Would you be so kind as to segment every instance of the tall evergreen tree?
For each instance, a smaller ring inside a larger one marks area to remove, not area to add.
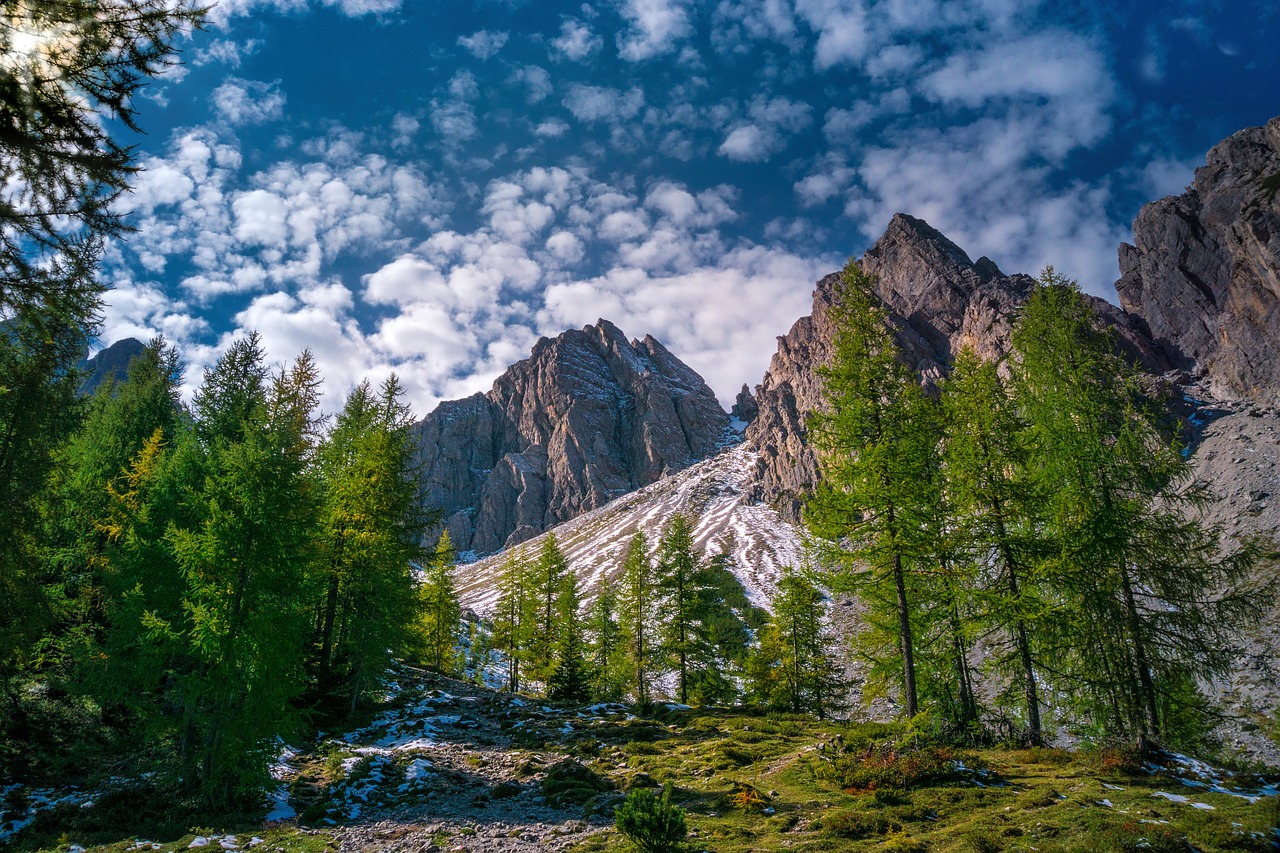
[[[1219,675],[1229,668],[1237,631],[1258,616],[1258,595],[1241,586],[1258,554],[1251,545],[1224,553],[1219,531],[1198,521],[1193,513],[1205,492],[1190,484],[1190,468],[1176,444],[1162,433],[1133,371],[1118,354],[1076,284],[1047,269],[1035,287],[1014,332],[1016,392],[1033,439],[1031,466],[1041,480],[1052,552],[1043,569],[1057,597],[1053,620],[1044,622],[1048,643],[1045,663],[1061,692],[1113,734],[1136,735],[1139,740],[1171,733],[1183,712],[1196,703],[1196,680]]]
[[[190,748],[191,768],[205,802],[222,802],[263,784],[272,741],[289,715],[289,702],[303,690],[302,666],[308,611],[313,595],[312,574],[316,503],[307,464],[311,448],[305,435],[314,416],[314,395],[307,391],[315,370],[305,356],[270,385],[256,334],[236,342],[210,371],[195,398],[195,427],[206,473],[195,497],[200,505],[200,520],[188,527],[171,529],[167,534],[184,580],[182,637],[191,665],[185,680],[187,723],[197,736]]]
[[[750,666],[753,696],[766,705],[796,713],[812,713],[822,719],[844,706],[845,685],[836,641],[827,624],[828,608],[823,593],[807,575],[786,567],[773,600],[773,612]]]
[[[624,651],[618,618],[619,609],[618,596],[612,583],[602,583],[598,590],[589,612],[587,628],[590,638],[589,648],[593,696],[602,701],[616,701],[622,697],[625,685],[620,670]]]
[[[508,550],[499,579],[499,596],[494,615],[493,646],[506,656],[508,668],[507,689],[514,694],[521,691],[521,664],[528,660],[534,634],[536,606],[538,602],[533,593],[532,579],[527,557],[522,548]]]
[[[549,533],[543,540],[533,571],[531,592],[536,604],[535,620],[533,624],[529,652],[529,676],[545,683],[555,667],[555,653],[560,639],[559,602],[569,570],[566,559],[557,542],[554,533]]]
[[[630,541],[623,561],[619,607],[619,631],[623,654],[620,664],[624,680],[638,704],[644,705],[651,700],[650,684],[655,669],[658,634],[655,623],[657,612],[657,578],[649,556],[647,538],[642,530],[637,530]]]
[[[576,573],[569,571],[562,577],[560,594],[557,601],[558,633],[552,670],[547,679],[547,697],[554,700],[569,703],[583,703],[590,699],[591,675],[585,658],[585,654],[579,583]]]
[[[928,533],[935,508],[937,426],[936,405],[924,395],[913,372],[900,361],[885,311],[873,292],[873,280],[852,260],[845,266],[828,313],[834,327],[832,363],[818,370],[824,384],[825,409],[810,417],[810,437],[818,453],[824,481],[806,505],[805,520],[811,531],[826,540],[850,545],[832,554],[842,564],[845,580],[852,583],[869,607],[869,629],[888,646],[897,646],[902,695],[908,716],[919,712],[913,619],[918,607],[911,594],[920,577],[933,569],[937,557]]]
[[[971,561],[988,566],[980,590],[974,578],[975,618],[992,648],[999,649],[998,634],[1007,635],[1009,651],[992,656],[995,674],[1019,690],[1027,740],[1034,745],[1044,741],[1037,676],[1036,622],[1045,609],[1037,570],[1045,548],[1040,511],[1043,503],[1032,479],[1030,435],[1011,394],[995,363],[981,361],[970,349],[961,350],[941,394],[947,421],[944,455],[947,493],[955,508],[953,517],[960,546]]]
[[[352,391],[319,455],[323,499],[320,508],[319,556],[326,582],[316,628],[316,678],[322,694],[344,699],[352,709],[378,689],[392,656],[403,651],[410,641],[420,595],[413,582],[412,565],[424,556],[418,541],[430,520],[421,512],[408,410],[401,399],[403,390],[393,374],[375,394],[365,382]],[[436,625],[447,631],[451,613],[446,609],[436,614],[444,619]],[[447,597],[447,591],[437,583],[426,588]],[[452,638],[438,640],[451,646]]]
[[[441,535],[434,553],[424,566],[424,576],[419,588],[419,629],[425,663],[435,671],[449,674],[453,671],[454,650],[461,621],[461,611],[452,577],[452,571],[456,558],[447,529]]]
[[[105,578],[107,539],[103,525],[109,511],[112,484],[121,487],[132,461],[157,430],[163,441],[172,442],[179,429],[182,410],[177,395],[182,372],[175,351],[156,338],[130,364],[123,384],[104,383],[87,405],[81,428],[54,455],[55,467],[44,494],[42,511],[45,520],[43,534],[50,563],[48,597],[60,610],[53,646],[64,649],[82,644],[79,655],[97,654],[113,619],[112,609],[117,603]]]

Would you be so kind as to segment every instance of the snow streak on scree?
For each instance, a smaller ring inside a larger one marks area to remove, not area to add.
[[[800,567],[803,559],[803,536],[800,530],[782,520],[772,508],[749,502],[743,489],[759,452],[742,443],[673,475],[621,497],[600,508],[559,525],[552,530],[571,567],[582,581],[584,606],[589,606],[600,584],[618,579],[626,549],[636,530],[643,530],[654,553],[663,529],[673,514],[683,513],[694,526],[694,542],[706,558],[725,552],[733,556],[733,570],[753,604],[768,610],[783,566]],[[497,601],[499,575],[506,551],[457,568],[456,581],[463,606],[490,615]],[[528,559],[535,559],[546,533],[522,544]]]

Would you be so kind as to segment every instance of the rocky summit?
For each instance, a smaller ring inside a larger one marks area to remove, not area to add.
[[[1212,148],[1186,193],[1147,204],[1134,222],[1134,245],[1123,244],[1118,255],[1122,276],[1115,286],[1122,306],[1145,322],[1158,347],[1175,366],[1205,377],[1214,394],[1273,404],[1280,400],[1280,198],[1280,117],[1263,126],[1242,130]]]
[[[1024,274],[1005,275],[988,257],[973,262],[962,249],[923,220],[897,213],[884,233],[858,263],[875,277],[877,294],[887,308],[899,348],[927,384],[939,380],[956,353],[967,346],[986,359],[998,359],[1007,353],[1016,310],[1028,296],[1034,279]],[[778,349],[754,397],[759,412],[746,431],[747,440],[760,452],[751,488],[752,497],[775,506],[788,520],[798,520],[802,498],[818,477],[817,463],[806,442],[805,418],[822,404],[822,383],[816,369],[830,360],[832,329],[827,316],[840,277],[838,273],[822,278],[815,287],[812,314],[797,321],[787,335],[780,337]],[[1089,299],[1128,357],[1151,372],[1162,373],[1171,366],[1163,350],[1153,344],[1139,320],[1103,300]]]
[[[631,341],[614,324],[602,319],[595,324],[538,341],[529,358],[510,367],[487,393],[443,403],[415,427],[420,443],[423,493],[431,505],[442,510],[452,542],[458,550],[488,553],[522,541],[714,454],[731,422],[705,381],[651,336]]]

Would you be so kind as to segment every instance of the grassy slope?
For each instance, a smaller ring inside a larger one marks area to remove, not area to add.
[[[831,723],[799,718],[754,716],[738,710],[670,709],[659,706],[653,714],[633,716],[621,710],[582,717],[575,712],[539,714],[516,725],[502,721],[512,754],[541,752],[572,756],[619,790],[602,794],[588,789],[571,806],[575,814],[604,813],[630,788],[670,782],[689,816],[690,850],[731,851],[785,850],[1076,851],[1139,850],[1261,851],[1274,849],[1272,829],[1280,824],[1280,800],[1273,796],[1254,801],[1183,785],[1184,766],[1154,773],[1123,753],[996,749],[927,753],[923,768],[934,776],[919,784],[884,781],[903,766],[891,757],[864,766],[858,759],[869,745],[899,742],[906,731],[900,725]],[[117,792],[96,808],[48,813],[14,845],[18,850],[67,850],[69,841],[114,853],[132,849],[140,831],[166,851],[185,850],[195,837],[234,833],[242,846],[254,834],[265,840],[256,850],[326,850],[334,843],[332,828],[286,826],[264,830],[260,816],[193,817],[137,794]],[[301,759],[310,786],[341,783],[332,773],[335,757],[320,750]],[[606,828],[576,846],[581,853],[635,849],[616,832]],[[843,743],[845,763],[861,776],[834,779],[830,769],[837,735]],[[422,822],[432,820],[432,797],[409,804]],[[1161,791],[1214,808],[1206,809],[1156,796]],[[1240,776],[1235,784],[1257,786],[1257,778]],[[388,795],[403,780],[387,778]],[[541,774],[543,794],[551,793],[546,775]],[[422,694],[411,689],[400,702]]]
[[[1202,851],[1271,850],[1272,828],[1280,823],[1280,804],[1274,796],[1252,803],[1242,798],[1189,788],[1168,772],[1151,774],[1120,753],[985,749],[952,756],[980,772],[960,772],[918,787],[844,791],[826,775],[815,743],[841,734],[849,751],[859,755],[862,745],[898,738],[903,730],[897,726],[823,724],[819,722],[694,712],[678,712],[671,721],[675,728],[645,729],[655,739],[626,743],[626,725],[609,734],[601,756],[605,766],[627,763],[616,775],[643,773],[660,782],[671,781],[689,814],[693,849],[740,851],[769,849],[810,850],[1048,851],[1187,850],[1187,843]],[[728,803],[735,782],[764,793],[773,814]],[[580,850],[625,850],[631,847],[614,832],[595,837]],[[1214,807],[1212,811],[1155,796],[1159,790]]]

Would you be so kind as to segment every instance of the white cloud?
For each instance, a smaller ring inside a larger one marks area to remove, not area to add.
[[[269,83],[230,78],[212,92],[212,102],[216,111],[224,121],[233,126],[258,124],[281,118],[286,97],[279,90],[279,81]]]
[[[419,120],[404,113],[397,113],[393,118],[391,126],[393,134],[392,147],[406,147],[411,143],[420,126]]]
[[[570,130],[570,126],[566,123],[557,119],[549,119],[537,125],[534,129],[535,135],[544,138],[558,138],[562,136]]]
[[[255,190],[239,196],[234,200],[232,206],[236,218],[235,235],[243,244],[283,247],[288,238],[287,209],[285,201],[277,195],[263,190]]]
[[[243,58],[256,52],[262,45],[261,40],[251,38],[243,42],[239,42],[229,39],[216,39],[206,47],[196,50],[192,62],[196,67],[217,63],[224,64],[232,68],[238,68]]]
[[[552,93],[553,89],[549,73],[544,68],[534,65],[526,65],[516,70],[513,74],[511,80],[525,85],[527,91],[526,102],[531,105],[539,103]]]
[[[457,43],[476,57],[482,60],[486,60],[496,55],[507,44],[509,37],[509,33],[504,31],[495,31],[481,30],[471,35],[458,37]]]
[[[638,86],[625,91],[608,87],[593,86],[581,84],[572,84],[563,102],[564,106],[581,122],[606,121],[620,121],[630,119],[636,116],[644,104],[644,91]]]
[[[692,34],[693,29],[687,6],[680,0],[623,0],[621,12],[631,25],[629,29],[616,35],[619,56],[630,61],[640,61],[672,52],[679,42]]]
[[[551,42],[557,56],[578,62],[585,60],[600,50],[603,43],[602,38],[594,33],[590,26],[576,19],[571,18],[562,22],[559,36]]]
[[[770,130],[763,129],[753,124],[743,124],[731,130],[717,150],[730,159],[741,162],[763,162],[771,156],[777,145],[776,135]]]

